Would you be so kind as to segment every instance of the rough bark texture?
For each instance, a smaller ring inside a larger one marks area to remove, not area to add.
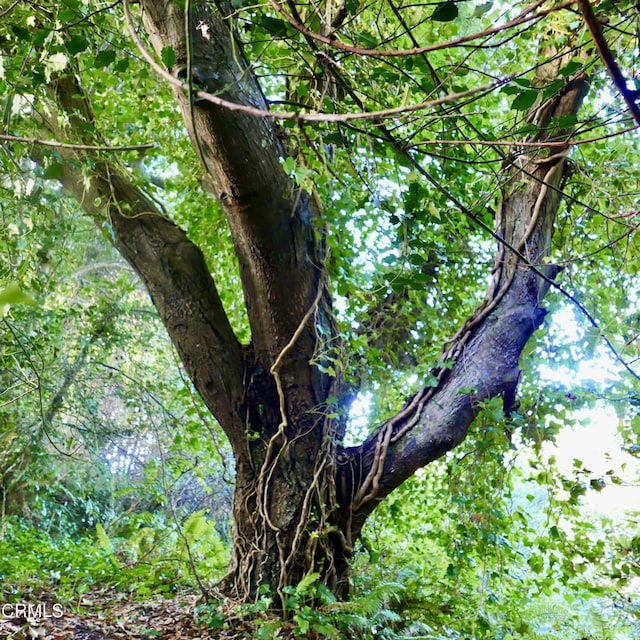
[[[344,568],[335,568],[333,535],[325,531],[335,499],[333,490],[334,424],[323,415],[332,380],[309,363],[322,347],[318,334],[318,327],[326,339],[334,334],[328,290],[323,271],[323,249],[316,241],[312,223],[315,212],[307,195],[288,179],[279,162],[285,155],[273,122],[204,103],[194,103],[184,91],[176,94],[189,135],[199,151],[213,191],[224,207],[238,258],[252,336],[251,346],[246,350],[244,403],[239,409],[247,448],[236,457],[236,476],[234,556],[229,581],[232,590],[244,597],[265,582],[280,590],[313,570],[318,570],[334,589]],[[204,3],[195,3],[187,42],[184,12],[172,0],[142,2],[143,18],[156,52],[169,45],[177,52],[173,74],[233,101],[266,109],[266,101],[227,24]],[[200,27],[207,24],[206,38]]]
[[[117,247],[143,280],[194,384],[230,440],[236,460],[233,558],[226,584],[229,591],[242,598],[253,598],[263,582],[279,592],[315,570],[333,591],[344,596],[348,586],[348,557],[365,520],[378,503],[415,471],[462,442],[482,400],[514,393],[519,377],[518,362],[522,349],[545,315],[540,303],[549,285],[527,265],[542,265],[549,250],[565,167],[566,149],[541,149],[537,155],[520,155],[503,168],[509,177],[497,222],[497,233],[507,243],[498,245],[494,277],[485,301],[469,319],[442,358],[455,364],[437,371],[439,384],[419,391],[398,414],[372,434],[361,446],[345,449],[339,447],[345,424],[328,416],[326,402],[337,383],[313,364],[322,358],[323,345],[336,338],[324,265],[325,253],[312,227],[318,214],[307,195],[288,179],[279,162],[284,153],[273,122],[191,99],[186,91],[175,94],[195,149],[201,158],[211,192],[222,202],[237,254],[252,336],[250,345],[238,344],[201,252],[133,182],[123,169],[85,152],[62,151],[66,161],[61,181],[99,224],[109,224]],[[174,0],[141,0],[141,15],[154,48],[172,47],[177,57],[172,73],[238,103],[266,108],[266,101],[227,24],[208,3],[194,2],[187,42],[184,11]],[[84,142],[82,123],[93,122],[92,111],[75,76],[60,77],[50,88],[56,108],[42,124],[58,136],[61,113]],[[576,112],[588,86],[585,77],[571,79],[561,93],[535,109],[527,118],[542,127],[536,141],[566,139],[570,132],[548,130],[552,118]],[[89,182],[73,160],[92,162]]]

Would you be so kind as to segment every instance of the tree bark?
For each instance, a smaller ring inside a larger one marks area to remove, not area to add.
[[[240,412],[248,448],[236,458],[235,533],[232,565],[227,582],[231,591],[240,597],[253,597],[261,583],[269,584],[282,600],[282,589],[316,570],[334,590],[344,569],[336,569],[334,558],[341,543],[328,528],[335,501],[334,449],[345,425],[324,416],[333,380],[311,362],[322,358],[323,345],[335,340],[335,327],[324,263],[324,248],[316,238],[313,222],[317,214],[310,197],[287,177],[280,163],[286,155],[273,122],[203,102],[194,102],[188,92],[175,92],[192,145],[199,151],[211,190],[223,206],[236,250],[251,331],[251,344],[245,352],[245,400]],[[265,109],[269,108],[253,72],[240,52],[238,37],[222,17],[203,2],[194,2],[187,30],[184,11],[173,0],[142,0],[142,17],[156,53],[169,45],[177,55],[171,74],[234,102]]]

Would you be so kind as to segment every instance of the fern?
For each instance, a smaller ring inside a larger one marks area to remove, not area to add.
[[[299,597],[303,597],[310,594],[313,591],[312,588],[317,582],[320,577],[320,573],[314,572],[315,573],[310,573],[303,577],[298,584],[295,589],[295,595]]]
[[[326,606],[325,608],[336,611],[357,613],[366,616],[370,616],[388,607],[391,601],[398,602],[406,590],[406,586],[399,582],[386,582],[376,586],[366,593],[361,594],[350,601],[346,602],[336,602]]]

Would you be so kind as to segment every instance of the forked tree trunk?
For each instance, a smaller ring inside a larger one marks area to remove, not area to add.
[[[203,164],[211,191],[223,206],[237,254],[252,336],[251,345],[241,345],[234,335],[202,254],[120,168],[84,151],[59,150],[64,162],[61,182],[99,223],[109,220],[118,249],[142,278],[193,383],[229,438],[236,461],[233,556],[225,587],[238,598],[251,600],[265,583],[276,597],[311,573],[341,597],[348,592],[348,559],[366,518],[381,500],[417,470],[462,442],[482,400],[498,396],[513,397],[519,376],[518,361],[525,344],[545,316],[541,304],[555,270],[541,266],[549,254],[568,147],[544,147],[546,141],[566,141],[572,132],[553,128],[562,116],[576,113],[588,87],[585,77],[568,78],[563,89],[530,112],[528,121],[541,127],[531,139],[542,144],[534,154],[528,148],[504,165],[505,185],[496,227],[499,238],[494,276],[485,301],[468,320],[442,358],[454,364],[437,370],[438,385],[426,387],[410,398],[400,412],[377,429],[359,447],[343,448],[345,421],[335,405],[342,395],[340,384],[315,364],[324,358],[323,348],[337,340],[326,276],[324,249],[312,226],[318,214],[307,196],[284,174],[279,161],[285,154],[272,121],[200,101],[192,103],[184,89],[175,91],[186,127]],[[190,43],[185,40],[184,10],[175,0],[141,0],[142,18],[157,53],[170,46],[175,53],[174,77],[184,79],[189,68],[193,82],[235,103],[267,109],[266,101],[226,22],[205,3],[194,0]],[[95,123],[89,102],[75,73],[51,82],[52,105],[40,123],[53,136],[91,144]],[[93,166],[91,181],[87,182],[80,163]]]

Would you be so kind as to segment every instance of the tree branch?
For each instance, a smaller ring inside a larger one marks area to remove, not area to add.
[[[163,68],[148,52],[133,26],[128,0],[124,0],[125,13],[130,34],[143,57],[156,72],[176,89],[184,91],[192,100],[204,101],[233,112],[239,112],[260,118],[301,122],[331,122],[338,123],[359,120],[369,120],[376,121],[395,118],[402,115],[415,113],[483,94],[509,82],[520,74],[497,78],[485,84],[460,92],[451,93],[434,100],[373,111],[339,113],[317,112],[308,113],[303,111],[290,112],[272,111],[266,106],[258,107],[224,98],[212,92],[194,89],[191,83],[181,81]]]
[[[211,192],[219,199],[226,214],[238,259],[256,359],[265,371],[269,371],[300,325],[307,311],[313,304],[324,269],[324,248],[316,239],[312,224],[317,211],[309,196],[290,180],[280,164],[286,154],[272,120],[200,100],[197,92],[176,88],[176,95],[188,133],[204,164]],[[192,85],[233,103],[268,112],[268,104],[251,69],[244,59],[236,36],[208,2],[193,2],[188,39],[184,12],[173,0],[142,0],[143,18],[153,46],[158,53],[165,47],[171,47],[177,57],[170,74],[188,88]],[[295,347],[286,353],[287,366],[282,368],[282,387],[299,387],[311,374],[316,394],[302,411],[324,399],[329,378],[309,365],[317,346],[316,323],[306,323]],[[320,300],[316,319],[327,336],[334,335],[329,295],[325,286]],[[185,78],[188,69],[192,77]]]
[[[156,204],[138,187],[122,168],[86,149],[62,147],[57,151],[63,161],[60,181],[98,225],[109,229],[115,246],[144,282],[191,379],[211,411],[225,431],[235,449],[244,446],[242,410],[244,363],[241,347],[231,327],[202,253],[175,224],[162,215]],[[59,139],[64,133],[58,123],[68,121],[71,133],[82,136],[82,144],[94,145],[94,121],[90,103],[83,91],[77,75],[68,74],[51,81],[48,90],[54,101],[46,115],[41,115],[41,126]],[[43,155],[35,149],[31,157],[42,164]]]
[[[54,140],[43,140],[35,138],[22,137],[5,134],[0,134],[0,140],[7,141],[12,141],[47,147],[97,151],[120,152],[142,150],[149,149],[154,147],[153,143],[148,143],[136,145],[113,146],[107,145],[92,145],[77,143],[67,143]]]
[[[443,455],[463,440],[483,401],[499,395],[513,395],[519,379],[518,360],[525,345],[545,316],[541,302],[557,269],[550,265],[539,274],[527,264],[541,265],[549,254],[554,223],[560,200],[560,186],[566,171],[564,151],[558,154],[555,145],[549,145],[546,157],[535,158],[524,156],[511,169],[511,178],[503,188],[503,200],[497,218],[497,235],[501,240],[498,246],[493,278],[484,301],[462,327],[443,354],[440,367],[433,372],[438,380],[436,387],[425,387],[410,399],[399,413],[376,430],[362,445],[345,450],[341,458],[339,486],[346,495],[341,496],[340,504],[352,504],[342,517],[351,518],[354,535],[358,532],[367,516],[381,500],[419,468]],[[588,90],[588,82],[584,74],[568,81],[563,92],[552,100],[531,111],[529,121],[537,125],[539,133],[533,140],[538,143],[570,138],[571,130],[551,130],[548,125],[562,116],[576,113]]]
[[[537,10],[546,0],[538,0],[525,8],[519,15],[504,24],[495,26],[485,30],[460,37],[447,42],[401,50],[395,50],[373,49],[350,45],[338,39],[333,35],[329,36],[318,33],[308,28],[297,20],[294,16],[286,12],[277,0],[268,0],[269,5],[285,20],[295,29],[304,35],[332,48],[360,56],[385,57],[404,57],[462,46],[474,40],[491,36],[525,23],[538,20],[551,13],[570,7],[574,1],[567,1],[547,9]]]
[[[637,91],[632,92],[627,87],[626,80],[615,60],[604,36],[601,24],[594,12],[589,0],[577,0],[578,6],[598,51],[599,55],[615,85],[619,90],[631,113],[636,125],[640,126],[640,107],[636,104],[635,100],[638,96]]]

